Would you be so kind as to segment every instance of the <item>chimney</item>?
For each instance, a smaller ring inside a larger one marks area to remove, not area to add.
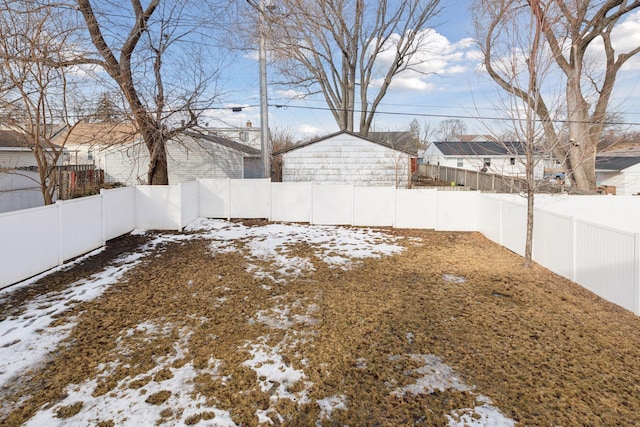
[[[252,122],[251,121],[247,121],[246,123],[246,127],[249,128],[253,127],[252,126]]]

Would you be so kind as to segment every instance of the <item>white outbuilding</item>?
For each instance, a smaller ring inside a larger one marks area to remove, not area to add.
[[[417,165],[417,146],[408,132],[381,132],[371,133],[366,137],[347,131],[343,131],[313,140],[273,153],[282,158],[282,182],[310,182],[332,184],[350,184],[358,186],[392,186],[398,188],[407,188],[411,182],[410,178]]]

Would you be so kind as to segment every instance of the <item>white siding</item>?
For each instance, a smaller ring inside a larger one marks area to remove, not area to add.
[[[408,182],[409,168],[409,158],[407,154],[355,136],[346,134],[340,134],[333,137],[284,153],[282,175],[283,182],[305,181],[312,182],[321,182],[327,184],[351,184],[361,186],[391,186],[406,187]]]
[[[170,141],[167,146],[169,184],[175,184],[193,181],[197,179],[221,179],[226,178],[239,179],[243,178],[243,161],[244,153],[206,140],[196,140],[192,138],[186,138],[181,141]],[[98,150],[94,151],[94,160],[96,167],[104,169],[106,182],[119,182],[125,185],[147,184],[147,177],[149,158],[146,146],[141,142],[103,151]]]
[[[204,140],[197,141],[192,138],[186,138],[182,142],[172,141],[168,144],[168,158],[169,180],[170,184],[174,184],[192,181],[199,178],[204,179],[219,179],[226,178],[239,179],[243,178],[243,153],[227,147]]]
[[[27,149],[23,150],[11,149],[13,150],[4,150],[0,149],[0,169],[6,168],[8,169],[24,167],[38,166],[34,155],[32,151]]]
[[[149,156],[146,147],[143,143],[136,143],[134,144],[129,144],[105,151],[101,151],[96,154],[95,161],[96,167],[104,169],[105,175],[105,181],[111,183],[121,183],[128,186],[130,185],[147,184],[147,173],[149,161]]]
[[[619,172],[605,173],[597,173],[597,185],[601,185],[616,186],[616,195],[634,195],[640,193],[640,164],[635,165],[627,168],[618,173]]]
[[[474,171],[479,171],[484,167],[484,158],[489,158],[491,165],[487,172],[507,176],[516,176],[524,178],[526,173],[524,160],[517,157],[497,155],[457,156],[445,156],[434,144],[430,144],[425,151],[423,155],[423,162],[431,164]],[[544,172],[544,161],[538,159],[534,171],[534,177],[542,180]],[[463,162],[462,167],[457,163],[460,158]],[[515,158],[515,164],[511,165],[511,158]]]

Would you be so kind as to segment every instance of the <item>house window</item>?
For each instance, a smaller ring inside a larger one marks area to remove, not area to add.
[[[489,158],[484,158],[483,160],[485,168],[486,167],[490,167],[491,165],[491,159]]]
[[[458,158],[457,161],[457,167],[461,168],[462,167],[464,166],[464,162],[463,158]]]
[[[93,153],[92,151],[88,151],[87,154],[87,160],[91,162],[94,158]]]
[[[241,131],[240,134],[240,138],[241,142],[248,142],[249,140],[249,132],[245,131]]]
[[[513,157],[511,158],[510,159],[510,165],[515,165],[515,158]]]

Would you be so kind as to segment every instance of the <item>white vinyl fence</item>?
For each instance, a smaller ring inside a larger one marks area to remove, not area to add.
[[[431,229],[447,231],[480,231],[488,238],[519,254],[524,253],[526,214],[526,207],[522,198],[483,194],[478,192],[440,192],[434,189],[404,189],[299,183],[272,183],[268,180],[225,180],[202,180],[171,186],[140,186],[101,191],[100,195],[56,203],[50,206],[0,214],[0,288],[16,283],[104,245],[106,241],[136,229],[180,230],[198,217],[221,218],[263,218],[273,221],[333,225],[378,226]],[[640,230],[604,225],[598,220],[597,211],[602,211],[602,222],[606,224],[608,203],[616,203],[616,209],[625,210],[625,218],[637,218],[640,211],[640,198],[600,197],[572,201],[571,197],[555,200],[542,200],[535,212],[534,246],[533,251],[534,260],[554,272],[575,281],[598,295],[640,315]],[[580,217],[581,212],[589,212],[589,217]],[[572,203],[579,208],[572,214]]]

